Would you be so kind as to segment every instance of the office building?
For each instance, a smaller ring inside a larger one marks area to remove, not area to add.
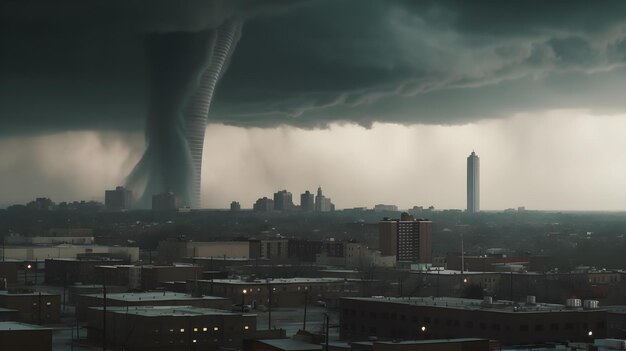
[[[575,299],[579,306],[538,303],[530,296],[525,303],[516,303],[509,301],[496,301],[488,297],[483,300],[452,298],[448,297],[402,298],[377,297],[365,298],[355,297],[340,299],[341,315],[341,325],[340,334],[343,339],[354,340],[366,340],[371,336],[376,336],[380,339],[431,339],[472,337],[496,340],[505,345],[542,344],[540,343],[571,341],[578,342],[589,342],[596,338],[605,338],[607,333],[607,310],[599,309],[593,305],[589,308],[581,308],[579,300]]]
[[[274,200],[264,197],[258,199],[253,206],[253,210],[259,212],[270,212],[274,210]]]
[[[314,211],[315,209],[315,196],[307,190],[305,193],[301,194],[300,199],[300,207],[301,211],[308,212]]]
[[[279,211],[289,211],[294,209],[294,205],[292,199],[292,194],[286,190],[282,190],[274,193],[274,210]]]
[[[152,210],[160,212],[171,212],[175,211],[178,207],[178,200],[176,195],[172,192],[164,192],[166,193],[156,194],[152,196]]]
[[[386,218],[379,222],[379,248],[383,256],[396,256],[396,261],[403,261],[415,263],[431,263],[432,259],[432,222],[424,219],[416,219],[412,216],[402,212],[401,219],[390,219]]]
[[[256,315],[236,313],[220,310],[189,306],[118,306],[106,308],[106,334],[103,333],[103,315],[104,311],[102,307],[93,307],[88,309],[86,315],[88,338],[94,342],[101,342],[103,337],[106,337],[107,343],[112,349],[164,351],[189,350],[242,350],[245,340],[254,339],[256,332]]]
[[[467,213],[475,213],[480,211],[480,188],[479,184],[480,180],[480,161],[478,157],[473,150],[472,153],[468,156],[467,161]]]
[[[232,201],[230,205],[230,210],[233,211],[237,211],[241,210],[241,206],[239,202],[235,201]]]
[[[115,190],[105,190],[105,207],[109,210],[118,211],[123,210],[127,210],[131,209],[132,205],[132,191],[125,188],[121,186],[117,186]]]
[[[335,210],[335,206],[331,201],[331,199],[324,196],[322,192],[321,185],[319,188],[318,186],[317,194],[315,198],[315,211],[318,212],[328,212],[333,211]]]

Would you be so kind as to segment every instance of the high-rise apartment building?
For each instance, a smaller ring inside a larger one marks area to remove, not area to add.
[[[479,158],[474,151],[468,156],[467,161],[467,213],[475,213],[480,211],[480,189],[479,185],[480,177],[480,167]]]
[[[305,193],[301,194],[300,199],[300,209],[307,212],[314,211],[315,209],[315,196],[307,190]]]
[[[430,263],[432,260],[432,222],[425,219],[416,219],[412,216],[403,212],[400,219],[390,219],[386,218],[379,222],[379,249],[383,256],[396,256],[396,260],[415,263]]]
[[[235,201],[232,201],[230,205],[230,210],[233,211],[237,211],[241,210],[241,206],[239,202]]]
[[[156,194],[152,196],[152,210],[162,212],[171,211],[175,211],[178,207],[178,200],[176,196],[173,192],[164,192],[166,193]]]
[[[117,186],[115,190],[105,190],[105,205],[108,210],[127,210],[131,209],[132,203],[132,191],[125,188],[121,186]]]
[[[294,206],[292,199],[292,194],[286,190],[282,190],[274,193],[274,210],[281,211],[286,211],[293,210]]]
[[[274,208],[274,200],[265,197],[258,199],[253,206],[253,210],[255,211],[262,212],[271,212]]]

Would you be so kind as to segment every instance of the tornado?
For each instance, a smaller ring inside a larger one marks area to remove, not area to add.
[[[216,86],[226,70],[241,33],[241,19],[235,18],[224,22],[217,27],[196,32],[174,32],[149,34],[146,39],[146,51],[148,60],[150,97],[145,135],[147,146],[142,157],[127,178],[125,186],[133,191],[137,208],[149,208],[152,195],[169,191],[176,193],[182,205],[197,208],[201,206],[201,181],[204,140],[211,103]]]

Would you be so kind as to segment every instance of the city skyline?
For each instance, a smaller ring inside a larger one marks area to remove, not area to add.
[[[415,203],[443,208],[465,208],[463,170],[456,162],[468,150],[475,149],[491,161],[483,171],[481,208],[491,210],[520,206],[548,210],[626,210],[626,198],[614,189],[626,189],[626,142],[626,106],[620,92],[626,83],[624,49],[626,21],[621,17],[625,4],[611,1],[600,7],[582,2],[476,2],[474,7],[457,1],[410,3],[398,0],[385,2],[325,1],[248,4],[247,2],[198,1],[184,8],[165,2],[122,5],[113,1],[95,11],[66,2],[58,8],[38,0],[36,15],[22,3],[14,3],[1,14],[3,24],[8,26],[0,72],[0,148],[0,177],[5,183],[0,192],[0,207],[45,195],[59,200],[100,199],[101,189],[133,184],[134,193],[176,191],[190,200],[201,186],[201,207],[222,208],[237,197],[248,207],[258,193],[325,184],[340,208],[382,203],[409,207]],[[214,37],[224,30],[234,35],[208,69],[205,59],[212,44],[228,42]],[[30,24],[45,26],[47,35],[44,40]],[[200,71],[205,79],[187,79]],[[189,82],[206,82],[201,90]],[[580,172],[579,159],[588,165]],[[68,23],[78,29],[67,32]],[[561,16],[565,8],[572,16]]]

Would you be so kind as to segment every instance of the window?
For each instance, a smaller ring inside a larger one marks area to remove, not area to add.
[[[526,332],[529,330],[529,326],[526,324],[522,324],[519,329],[521,330],[519,331]]]
[[[541,324],[536,324],[535,326],[535,330],[536,332],[540,332],[544,330],[544,326]]]
[[[565,329],[568,330],[572,330],[573,328],[573,323],[566,323],[565,325]]]
[[[553,331],[558,331],[559,329],[558,325],[557,323],[554,323],[550,324],[550,330]]]
[[[473,323],[472,321],[468,321],[465,323],[465,327],[469,329],[473,328]]]
[[[501,327],[500,324],[495,323],[493,324],[492,325],[492,330],[495,331],[500,331]]]

